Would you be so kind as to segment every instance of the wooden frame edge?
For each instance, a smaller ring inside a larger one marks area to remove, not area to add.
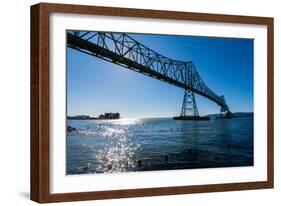
[[[54,194],[49,195],[48,201],[41,203],[54,202],[77,201],[95,200],[108,199],[127,198],[146,197],[169,195],[175,195],[188,194],[201,193],[235,191],[246,190],[261,189],[265,189],[272,188],[268,181],[262,182],[238,183],[217,184],[211,185],[185,186],[175,187],[151,188],[141,189],[119,190],[110,191],[92,192],[66,193]]]
[[[37,5],[32,6],[30,11],[31,19],[31,27],[30,31],[31,35],[30,37],[31,47],[31,75],[30,73],[31,85],[30,91],[31,95],[31,106],[30,110],[31,122],[30,128],[31,132],[30,147],[30,189],[31,191],[30,198],[35,201],[39,202],[39,188],[40,183],[39,172],[40,174],[39,167],[39,136],[39,85],[39,72],[37,68],[39,67],[39,35],[36,34],[39,32],[39,6]]]
[[[234,15],[181,12],[171,11],[151,10],[107,7],[103,7],[63,4],[42,3],[31,6],[31,104],[31,146],[30,150],[31,154],[31,162],[30,167],[31,175],[30,179],[31,191],[30,199],[40,203],[71,201],[106,199],[136,197],[198,193],[228,191],[274,188],[274,142],[273,138],[274,126],[274,111],[273,76],[274,71],[273,67],[274,40],[273,36],[274,28],[274,19],[269,17],[238,16]],[[268,87],[267,91],[268,105],[268,129],[267,134],[268,141],[267,166],[268,180],[263,182],[233,183],[206,185],[156,188],[120,190],[95,192],[66,193],[60,194],[50,194],[49,175],[49,114],[49,31],[49,13],[56,12],[105,15],[165,19],[202,21],[267,25],[267,50],[268,62],[267,75]]]
[[[268,183],[270,186],[270,188],[274,188],[274,18],[270,18],[267,24],[267,78],[267,104],[268,102],[267,109],[267,126],[268,124],[267,133],[267,165]]]
[[[32,6],[30,11],[31,17],[31,58],[31,141],[30,150],[31,154],[30,171],[31,171],[30,184],[31,192],[30,199],[40,203],[49,201],[49,40],[49,21],[48,12],[43,8],[42,4],[37,4]]]

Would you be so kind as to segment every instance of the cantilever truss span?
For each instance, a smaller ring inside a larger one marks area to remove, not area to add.
[[[143,74],[182,88],[189,92],[196,93],[213,101],[221,107],[221,111],[231,113],[228,106],[225,101],[223,96],[219,96],[206,86],[197,71],[192,61],[184,61],[174,60],[164,56],[152,50],[134,39],[125,33],[94,32],[90,31],[67,31],[67,45],[68,47],[79,51],[108,61],[119,65]]]

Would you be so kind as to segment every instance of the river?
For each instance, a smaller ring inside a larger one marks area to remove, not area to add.
[[[186,121],[174,120],[171,118],[123,118],[116,120],[67,120],[67,125],[77,128],[77,131],[67,132],[67,139],[66,143],[67,155],[67,175],[76,174],[109,173],[123,172],[144,171],[180,169],[207,168],[224,167],[253,166],[253,117],[242,117],[240,118],[211,120],[209,121]]]

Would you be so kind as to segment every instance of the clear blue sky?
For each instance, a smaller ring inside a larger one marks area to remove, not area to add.
[[[171,85],[111,63],[89,55],[67,48],[67,115],[78,115],[83,114],[95,116],[105,112],[120,112],[122,117],[170,117],[179,115],[183,98],[184,90],[175,86]],[[249,39],[196,37],[182,36],[130,34],[130,36],[157,52],[165,56],[175,59],[185,61],[193,61],[201,77],[207,86],[217,94],[225,96],[226,101],[232,112],[253,112],[253,40]],[[215,103],[203,97],[196,95],[197,104],[200,115],[218,113],[220,109]]]

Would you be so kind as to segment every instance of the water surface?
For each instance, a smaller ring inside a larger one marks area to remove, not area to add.
[[[170,118],[148,118],[144,119],[128,118],[124,118],[116,120],[67,120],[67,125],[77,128],[77,131],[67,133],[67,174],[111,173],[118,172],[144,171],[178,169],[207,168],[222,167],[253,166],[253,117],[244,117],[242,118],[225,119],[206,121],[186,121],[174,120]]]

